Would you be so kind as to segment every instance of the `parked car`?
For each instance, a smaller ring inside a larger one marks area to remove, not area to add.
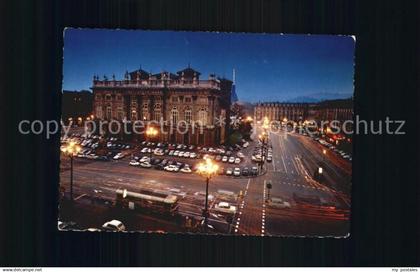
[[[150,168],[153,166],[150,164],[151,163],[147,161],[145,162],[140,163],[140,166],[144,168]]]
[[[143,156],[139,161],[141,163],[146,162],[150,162],[151,158],[147,156]]]
[[[237,155],[237,157],[242,158],[240,159],[245,158],[245,156],[242,152],[238,152]]]
[[[117,153],[113,158],[115,160],[117,160],[123,158],[125,155],[124,154],[120,152],[121,153]]]
[[[103,224],[102,227],[103,230],[116,231],[123,231],[125,230],[125,226],[124,225],[121,221],[117,220],[112,220]]]
[[[230,157],[228,161],[230,163],[234,163],[235,162],[235,158],[234,157]]]
[[[258,175],[258,167],[254,166],[251,168],[251,174],[255,176]]]
[[[235,158],[235,159],[234,163],[237,164],[238,164],[242,161],[241,160],[240,158]]]
[[[164,167],[165,172],[166,171],[173,172],[178,172],[179,170],[180,169],[176,166],[171,164],[172,165],[168,165]]]
[[[234,168],[233,175],[236,176],[240,176],[241,174],[241,169],[239,168]]]
[[[250,174],[249,169],[248,167],[244,167],[242,170],[242,175],[244,176],[248,176]]]
[[[184,173],[191,173],[192,171],[189,166],[188,164],[185,164],[181,169],[180,171]]]
[[[139,166],[140,164],[141,163],[135,160],[131,160],[129,163],[129,165],[134,166]]]
[[[232,175],[233,173],[233,172],[232,168],[227,168],[226,171],[226,175]]]
[[[195,152],[191,152],[190,154],[190,158],[196,158],[197,156],[197,154]]]
[[[227,162],[228,161],[228,157],[227,156],[223,156],[222,158],[222,162]]]

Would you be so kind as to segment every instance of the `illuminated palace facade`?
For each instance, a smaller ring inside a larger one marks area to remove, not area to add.
[[[165,72],[151,74],[141,69],[125,74],[123,80],[115,80],[115,75],[109,80],[106,76],[101,81],[98,76],[94,76],[93,85],[93,113],[96,120],[128,120],[132,121],[139,120],[146,124],[162,124],[163,130],[159,132],[156,140],[164,142],[205,145],[223,144],[227,135],[228,122],[221,122],[217,120],[229,120],[232,81],[211,75],[205,80],[200,79],[200,73],[189,67],[175,73]],[[139,135],[137,139],[146,139],[145,135]],[[174,128],[178,125],[178,130]]]

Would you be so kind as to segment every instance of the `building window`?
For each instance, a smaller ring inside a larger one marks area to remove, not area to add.
[[[96,98],[96,100],[101,100],[101,94],[100,96],[99,94],[95,96]]]
[[[203,104],[207,104],[208,102],[208,98],[206,97],[200,97],[199,99],[199,103]]]
[[[160,104],[155,104],[154,107],[154,115],[153,119],[156,121],[160,121],[161,117],[162,117],[161,106]]]
[[[97,106],[96,109],[96,114],[95,114],[97,118],[102,119],[103,117],[102,111],[102,107],[101,106]]]
[[[135,108],[132,108],[131,113],[131,120],[137,120],[137,112]]]
[[[106,100],[109,100],[107,101],[111,100],[111,95],[109,94],[106,95]]]
[[[155,100],[155,103],[158,103],[162,101],[162,100],[161,96],[156,96],[154,100]]]
[[[122,100],[122,96],[120,95],[118,95],[116,96],[118,101],[121,101]]]
[[[204,109],[201,109],[198,113],[198,119],[201,125],[207,125],[207,110],[203,108]]]
[[[192,98],[190,97],[185,97],[185,98],[184,102],[187,103],[191,103],[192,102]]]
[[[124,118],[124,114],[122,106],[121,108],[120,106],[117,110],[117,116],[118,120],[122,120]]]
[[[112,119],[112,109],[109,105],[107,108],[106,115],[107,119],[110,119],[108,120]]]
[[[149,111],[148,104],[146,103],[144,104],[143,105],[142,111],[143,119],[143,120],[147,120],[151,119],[149,117]]]
[[[190,108],[187,108],[184,113],[185,117],[184,115],[185,121],[186,123],[190,124],[192,120],[192,112]]]
[[[172,99],[171,99],[173,103],[177,103],[178,101],[178,97],[176,96],[172,96]]]
[[[174,107],[171,111],[171,120],[172,124],[177,124],[178,122],[179,113],[176,107]]]

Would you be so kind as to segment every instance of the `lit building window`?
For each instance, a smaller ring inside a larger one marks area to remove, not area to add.
[[[184,116],[186,123],[190,124],[192,120],[192,112],[190,108],[187,108],[184,113],[185,117]]]
[[[143,105],[142,114],[143,116],[143,120],[147,120],[151,119],[149,117],[149,111],[148,104],[146,103],[144,104]]]
[[[135,108],[132,108],[131,113],[131,120],[137,120],[137,112]]]
[[[161,106],[160,104],[155,104],[154,107],[154,115],[153,120],[158,121],[160,121],[161,117],[162,117]]]
[[[176,107],[174,107],[171,111],[171,121],[173,124],[177,124],[178,122],[179,113]]]
[[[207,110],[203,108],[204,109],[201,109],[198,113],[198,119],[200,123],[200,124],[205,125],[207,125]]]

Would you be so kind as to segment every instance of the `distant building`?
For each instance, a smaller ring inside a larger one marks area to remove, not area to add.
[[[270,120],[282,121],[285,117],[288,120],[297,122],[303,120],[328,121],[337,120],[339,121],[352,120],[353,116],[353,102],[352,98],[346,99],[329,100],[316,103],[293,103],[271,102],[257,103],[254,108],[254,115],[257,121],[266,117]]]
[[[270,120],[276,120],[278,121],[286,119],[292,121],[298,122],[300,120],[305,120],[308,114],[308,103],[293,103],[271,102],[264,102],[262,103],[257,103],[254,109],[254,116],[256,120],[262,120],[265,116]]]
[[[316,104],[315,110],[316,112],[315,120],[324,120],[328,121],[337,120],[341,122],[348,120],[353,120],[353,98],[347,99],[327,100]]]
[[[70,91],[64,90],[62,93],[62,119],[66,121],[70,118],[76,120],[80,118],[84,119],[91,115],[92,111],[93,94],[89,91],[84,90],[80,91]]]
[[[158,122],[163,121],[166,133],[159,133],[159,141],[174,142],[188,144],[205,145],[222,144],[226,139],[229,122],[220,122],[216,120],[229,120],[230,114],[231,95],[232,81],[225,79],[219,78],[212,74],[206,80],[200,79],[200,72],[189,67],[175,73],[164,71],[153,75],[141,69],[130,72],[126,72],[123,80],[116,80],[114,76],[110,79],[106,78],[100,80],[98,76],[94,77],[92,89],[94,94],[93,111],[96,119],[103,120],[121,120],[125,119],[133,121],[137,120]],[[178,124],[186,129],[188,133],[181,133],[170,128]],[[192,130],[197,123],[205,126],[201,134],[199,129]]]

